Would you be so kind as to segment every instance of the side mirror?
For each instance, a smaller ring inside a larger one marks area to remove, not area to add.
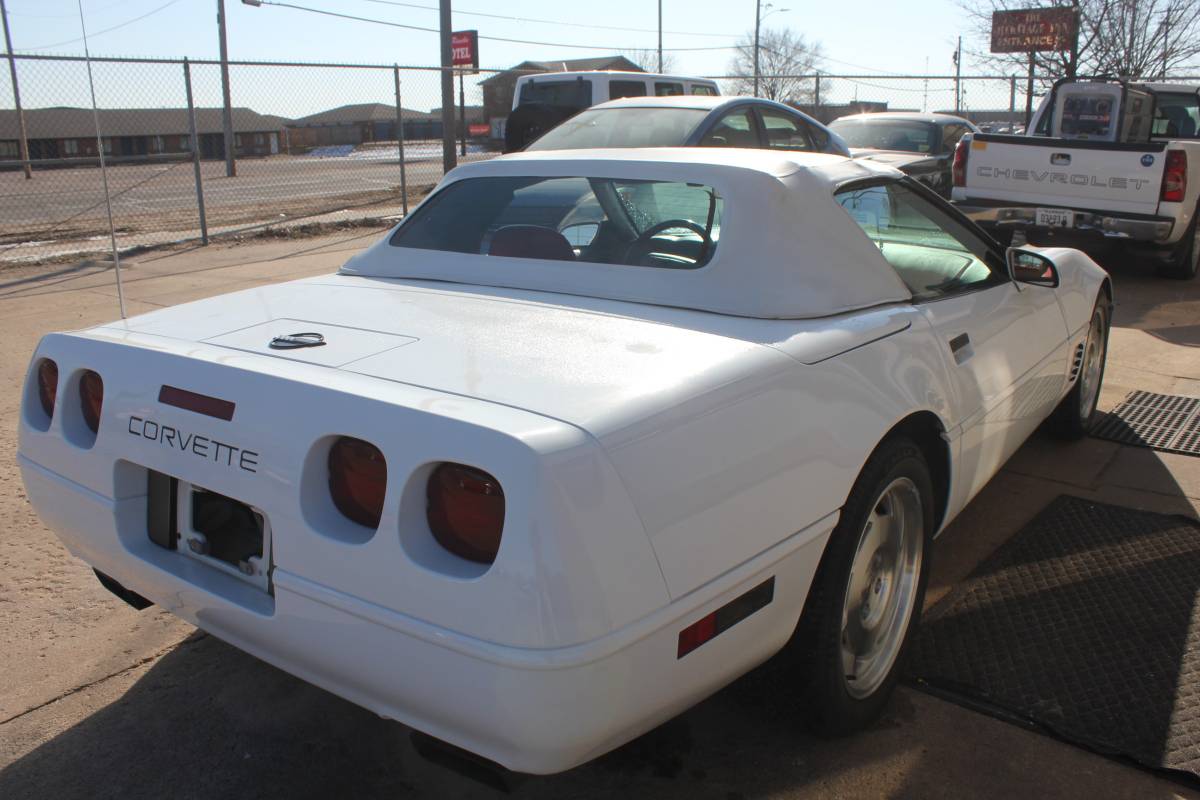
[[[1057,287],[1059,283],[1059,275],[1056,267],[1050,259],[1038,253],[1010,246],[1006,252],[1006,258],[1010,274],[1013,280],[1019,283],[1030,284],[1051,287]]]

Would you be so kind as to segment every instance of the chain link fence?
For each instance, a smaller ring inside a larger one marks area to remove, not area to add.
[[[125,250],[271,229],[282,234],[362,226],[387,227],[442,177],[441,71],[436,68],[248,62],[230,62],[233,175],[226,162],[221,71],[219,62],[158,59],[92,59],[102,145],[119,249]],[[85,60],[75,58],[15,56],[29,148],[30,179],[23,172],[9,71],[0,74],[0,263],[75,257],[108,249],[108,220]],[[485,72],[462,79],[464,117],[455,109],[458,160],[469,161],[495,155],[496,141],[483,113],[481,82],[495,73]]]
[[[442,177],[441,69],[432,67],[268,62],[229,62],[233,169],[226,162],[221,67],[216,61],[96,58],[91,61],[118,248],[125,250],[265,231],[284,236],[332,230],[387,227]],[[0,264],[72,258],[108,250],[108,220],[86,62],[80,57],[4,55],[15,60],[29,146],[30,178],[26,178],[18,145],[18,119],[8,70],[0,70]],[[1023,76],[820,76],[761,76],[760,95],[778,92],[803,99],[798,107],[826,122],[849,113],[881,110],[958,111],[986,129],[1005,132],[1024,128],[1027,89]],[[455,117],[460,162],[497,155],[518,71],[483,70],[459,78],[455,93],[466,113]],[[728,93],[734,78],[715,76]]]

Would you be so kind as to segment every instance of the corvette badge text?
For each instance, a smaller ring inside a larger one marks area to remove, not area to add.
[[[195,456],[231,467],[235,466],[247,472],[256,473],[259,460],[259,453],[245,449],[204,436],[192,433],[186,433],[172,426],[159,424],[152,420],[131,416],[127,430],[131,435],[146,439],[183,452],[189,452]]]

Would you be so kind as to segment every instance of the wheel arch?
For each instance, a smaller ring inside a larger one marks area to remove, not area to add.
[[[872,455],[884,444],[897,438],[908,438],[919,447],[929,469],[934,491],[935,511],[935,531],[940,530],[948,508],[951,482],[951,452],[949,443],[945,436],[946,430],[940,418],[933,411],[921,410],[910,414],[893,425],[872,451]]]

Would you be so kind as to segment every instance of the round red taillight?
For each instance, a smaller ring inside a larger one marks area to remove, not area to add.
[[[89,429],[94,433],[98,432],[103,400],[103,381],[95,371],[87,370],[80,377],[79,386],[82,414]]]
[[[38,396],[43,410],[48,417],[52,417],[55,405],[58,379],[58,368],[56,362],[50,359],[43,359],[39,364],[37,370],[37,380]]]
[[[501,539],[505,509],[504,495],[500,483],[487,472],[459,464],[443,463],[434,470],[427,484],[427,517],[431,532],[438,543],[448,551],[470,561],[489,564],[495,561]]]
[[[330,493],[335,506],[345,516],[356,523],[373,528],[378,527],[382,513],[387,481],[386,459],[377,447],[365,441],[349,437],[340,437],[334,442],[329,451],[328,462]]]

